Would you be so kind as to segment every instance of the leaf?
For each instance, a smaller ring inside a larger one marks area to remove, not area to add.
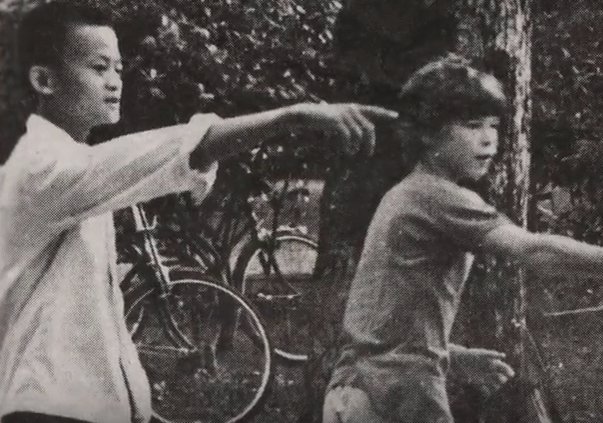
[[[564,47],[561,47],[561,50],[565,59],[569,59],[571,56],[571,55],[568,49]]]
[[[163,100],[166,99],[166,96],[164,92],[159,88],[155,86],[150,88],[150,93],[152,96],[152,97]]]

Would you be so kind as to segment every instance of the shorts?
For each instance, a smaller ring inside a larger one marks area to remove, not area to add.
[[[323,423],[386,423],[387,420],[379,416],[373,408],[367,394],[361,389],[348,386],[337,386],[328,392],[325,398],[323,409]]]
[[[395,408],[397,416],[393,418],[386,417],[378,413],[364,390],[349,386],[337,386],[329,391],[326,396],[323,408],[323,423],[454,423],[449,407],[446,394],[435,391],[431,392],[432,395],[425,395],[424,390],[418,389],[413,393],[409,393]]]

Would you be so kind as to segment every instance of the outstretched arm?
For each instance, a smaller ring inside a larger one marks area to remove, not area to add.
[[[285,135],[292,131],[309,130],[320,130],[336,134],[341,140],[343,150],[350,155],[362,149],[371,154],[375,145],[375,124],[381,121],[391,121],[397,118],[397,113],[380,107],[354,104],[324,104],[302,103],[269,111],[235,117],[222,120],[212,125],[204,139],[191,154],[191,166],[196,167],[203,167],[211,163],[251,149],[261,142],[277,135]]]
[[[603,273],[603,248],[577,241],[569,237],[549,234],[532,233],[520,227],[509,224],[496,228],[487,234],[482,245],[482,251],[513,260],[527,268],[542,275],[553,276],[588,277],[601,277]]]

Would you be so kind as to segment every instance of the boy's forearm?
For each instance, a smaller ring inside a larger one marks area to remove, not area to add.
[[[454,344],[452,342],[449,346],[450,360],[451,370],[454,372],[458,371],[458,360],[467,352],[468,348],[458,344]]]
[[[353,104],[300,103],[294,105],[269,111],[222,120],[211,127],[206,135],[191,154],[190,161],[192,167],[201,168],[211,163],[251,149],[259,143],[279,135],[287,135],[291,131],[299,129],[316,130],[335,134],[345,154],[355,154],[362,150],[371,155],[375,146],[375,124],[393,122],[399,117],[397,112],[376,106]]]
[[[213,162],[222,160],[242,152],[250,150],[258,144],[277,135],[285,135],[296,126],[297,117],[292,107],[284,107],[278,109],[230,118],[217,122],[212,126],[197,147],[191,154],[190,159],[191,166],[195,168],[201,168]]]
[[[461,354],[467,351],[468,349],[467,347],[457,344],[452,343],[450,344],[449,345],[449,350],[452,358],[453,355],[456,355]]]
[[[565,276],[594,277],[599,277],[603,276],[603,248],[598,246],[590,245],[565,236],[553,235],[540,235],[540,241],[526,257],[525,263],[534,270],[541,274]]]

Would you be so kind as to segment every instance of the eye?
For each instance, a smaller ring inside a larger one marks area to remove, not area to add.
[[[500,119],[496,118],[497,119],[490,119],[487,123],[488,127],[498,130],[500,127]]]
[[[103,63],[92,64],[92,69],[99,73],[103,73],[107,71],[108,69],[108,65]]]
[[[115,72],[120,75],[122,75],[123,71],[123,65],[120,64],[115,67]]]
[[[464,126],[465,126],[470,129],[478,129],[482,127],[483,126],[483,122],[480,120],[470,120],[466,121]]]

